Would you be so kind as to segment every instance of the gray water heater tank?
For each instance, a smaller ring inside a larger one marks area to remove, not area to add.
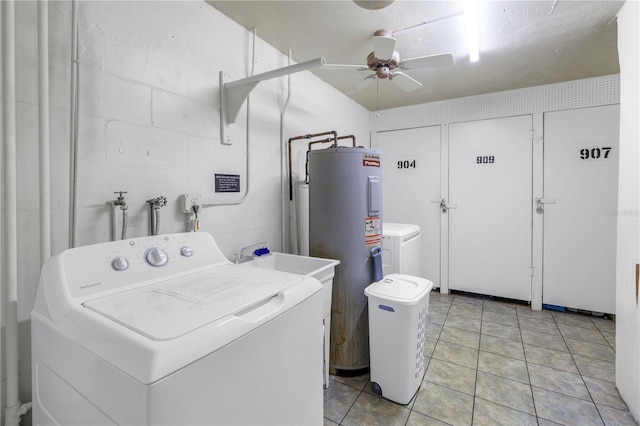
[[[371,250],[381,246],[382,216],[382,184],[381,151],[355,147],[335,147],[321,150],[314,150],[309,153],[309,250],[310,256],[339,259],[341,263],[336,268],[333,286],[331,317],[330,369],[333,374],[350,373],[367,368],[369,364],[367,299],[363,290],[374,281]]]

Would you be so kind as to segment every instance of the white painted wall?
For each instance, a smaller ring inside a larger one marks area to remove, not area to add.
[[[617,320],[616,325],[616,384],[620,393],[636,420],[640,422],[640,313],[637,302],[635,283],[635,265],[640,262],[640,177],[639,173],[640,153],[638,142],[640,138],[640,129],[638,121],[640,114],[640,75],[639,60],[640,31],[638,27],[640,20],[640,3],[628,0],[618,14],[618,46],[620,62],[621,94],[619,193],[617,245],[617,268],[616,301]]]
[[[149,235],[148,199],[164,195],[170,204],[161,210],[161,233],[186,231],[186,216],[178,211],[178,196],[184,193],[213,194],[213,173],[237,172],[245,182],[245,143],[247,110],[244,106],[237,124],[242,139],[232,147],[219,144],[219,71],[224,70],[236,79],[250,75],[253,34],[201,1],[79,2],[80,103],[77,204],[77,245],[95,244],[110,239],[109,209],[105,203],[115,198],[114,191],[128,191],[130,237]],[[228,258],[244,246],[266,240],[276,250],[281,250],[281,141],[296,135],[336,129],[340,134],[354,134],[369,145],[369,112],[307,71],[291,75],[291,94],[281,138],[281,112],[288,94],[286,77],[260,83],[251,94],[248,132],[250,139],[250,193],[241,205],[210,207],[200,213],[201,230],[212,233]],[[40,271],[38,215],[37,54],[36,1],[16,1],[18,42],[17,98],[18,142],[19,297],[21,401],[31,401],[29,313],[33,305]],[[50,2],[51,142],[53,255],[68,247],[69,183],[70,1]],[[255,74],[289,65],[287,57],[260,39],[257,33]]]

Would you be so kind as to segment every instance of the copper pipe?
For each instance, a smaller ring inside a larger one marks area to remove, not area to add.
[[[349,135],[345,136],[341,136],[336,139],[338,140],[351,138],[353,142],[352,146],[355,147],[356,147],[356,139],[355,135]]]
[[[330,131],[321,133],[301,135],[293,137],[288,140],[288,172],[289,184],[290,202],[293,198],[292,172],[291,143],[297,140],[310,139],[316,137],[328,135],[333,135],[334,144],[337,145],[337,139],[338,139],[336,131]]]

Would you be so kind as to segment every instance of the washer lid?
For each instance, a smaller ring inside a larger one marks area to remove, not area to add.
[[[177,338],[199,328],[262,303],[276,296],[283,290],[302,281],[305,277],[276,271],[254,268],[246,268],[228,264],[124,291],[85,302],[83,306],[153,340],[168,340]]]
[[[415,304],[431,291],[433,285],[429,280],[419,277],[402,274],[388,274],[381,280],[374,283],[365,288],[365,294],[369,297],[375,297],[386,300],[393,301],[403,304]]]
[[[420,226],[413,224],[407,224],[391,223],[383,222],[382,226],[383,230],[383,236],[397,237],[401,237],[420,232]]]

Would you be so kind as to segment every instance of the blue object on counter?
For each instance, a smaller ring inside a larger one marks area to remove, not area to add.
[[[255,250],[253,253],[254,256],[259,257],[261,256],[270,254],[270,252],[269,248],[265,247],[263,247]]]
[[[382,251],[380,247],[373,247],[370,251],[370,255],[372,259],[373,263],[373,273],[374,277],[373,281],[375,282],[379,281],[383,279],[382,264]]]

